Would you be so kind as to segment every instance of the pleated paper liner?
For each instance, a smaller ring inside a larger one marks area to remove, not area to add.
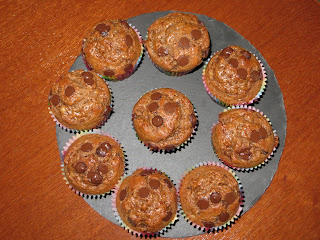
[[[108,113],[102,121],[101,123],[97,124],[98,125],[94,128],[90,129],[78,130],[80,129],[73,129],[68,127],[61,123],[60,123],[51,110],[50,105],[50,99],[48,102],[48,107],[49,113],[56,124],[57,125],[61,128],[67,132],[74,133],[79,133],[84,132],[91,131],[91,132],[96,129],[101,129],[108,120],[112,113],[113,113],[114,103],[114,99],[112,90],[108,84],[106,82],[106,84],[108,87],[110,94],[111,97],[110,106],[109,106],[111,110]]]
[[[177,205],[177,211],[173,220],[165,227],[157,232],[139,232],[134,230],[124,223],[119,214],[117,209],[116,202],[116,198],[121,185],[123,181],[127,176],[123,176],[120,181],[117,185],[114,190],[114,192],[112,195],[112,209],[116,218],[120,225],[122,227],[129,233],[137,237],[143,238],[154,238],[162,236],[172,228],[176,223],[178,221],[179,213],[180,212],[178,202]],[[144,167],[140,169],[149,170],[153,170],[158,171],[162,173],[167,177],[169,178],[171,182],[173,187],[177,188],[168,175],[161,171],[156,169],[157,168],[144,168]],[[176,188],[177,198],[178,200],[178,193]]]
[[[187,170],[181,178],[178,185],[179,205],[180,213],[189,224],[200,231],[206,232],[208,233],[212,232],[213,233],[231,227],[238,219],[241,215],[244,201],[244,194],[243,187],[239,179],[233,170],[222,164],[208,161],[209,162],[201,162],[192,167]],[[205,165],[209,165],[220,167],[227,170],[235,179],[238,182],[240,195],[240,200],[239,207],[236,213],[230,220],[223,224],[219,226],[213,227],[208,227],[202,226],[191,221],[191,220],[183,210],[180,200],[180,193],[179,195],[182,180],[186,175],[194,169]]]
[[[103,132],[99,130],[95,130],[94,132],[86,131],[79,133],[78,133],[68,140],[63,148],[61,152],[63,156],[61,160],[61,169],[63,177],[63,178],[70,189],[72,191],[76,194],[84,198],[91,199],[98,199],[105,198],[113,193],[117,185],[121,180],[122,177],[127,173],[128,167],[128,161],[126,153],[121,144],[121,143],[112,136],[110,134]],[[65,175],[64,168],[64,158],[70,145],[79,138],[88,134],[96,134],[106,136],[111,138],[119,144],[120,148],[122,151],[124,158],[124,170],[122,174],[122,176],[118,181],[113,188],[108,191],[104,193],[98,194],[90,194],[84,193],[74,188],[69,182]]]
[[[139,137],[137,133],[136,136],[140,142],[146,146],[150,151],[155,152],[167,154],[176,153],[174,152],[180,151],[187,146],[188,146],[188,144],[192,142],[192,140],[196,134],[196,132],[198,128],[198,124],[199,124],[197,112],[195,108],[192,103],[194,111],[195,116],[197,120],[197,122],[195,126],[188,139],[179,145],[174,148],[170,149],[163,149],[153,145],[153,144],[146,143],[141,139]],[[136,132],[134,127],[133,120],[134,116],[132,113],[132,126],[134,131]],[[159,88],[154,88],[156,89],[152,89],[149,91],[148,92],[158,89]],[[146,94],[145,92],[139,99],[144,95]]]
[[[144,50],[143,41],[140,33],[137,29],[136,27],[129,23],[128,23],[130,27],[132,27],[138,36],[141,48],[140,56],[139,57],[135,65],[132,69],[132,70],[123,74],[115,76],[112,76],[112,77],[99,74],[99,76],[107,80],[116,81],[120,81],[125,79],[131,76],[137,69],[143,57]],[[94,71],[94,70],[88,63],[85,58],[85,54],[83,53],[82,52],[82,56],[84,63],[88,70],[90,70]]]
[[[215,150],[215,149],[212,142],[212,147],[216,155],[223,164],[233,169],[234,170],[245,172],[248,172],[260,169],[261,168],[269,162],[274,154],[275,150],[276,151],[278,144],[273,149],[271,153],[267,156],[265,160],[256,166],[248,168],[241,168],[233,166],[230,164],[224,161],[219,156]],[[232,109],[246,109],[258,112],[259,113],[268,121],[271,126],[272,126],[272,124],[270,120],[264,113],[257,109],[251,106],[247,106],[246,105],[242,106],[237,106],[229,107],[226,109],[224,109],[224,112],[228,111]],[[278,136],[275,129],[274,131],[273,129],[274,137],[277,138],[278,138]],[[211,129],[211,133],[213,130],[214,126],[215,126],[219,123],[214,123]]]
[[[205,62],[202,73],[202,78],[203,84],[208,94],[211,98],[214,101],[218,104],[224,107],[242,105],[249,105],[254,103],[255,102],[259,101],[265,90],[267,83],[267,74],[264,66],[262,62],[252,53],[257,59],[259,62],[261,66],[263,75],[262,84],[259,91],[254,98],[250,100],[247,102],[240,102],[235,104],[231,104],[227,103],[213,95],[207,85],[205,81],[205,71],[208,64],[212,58],[215,54],[211,55],[209,59]],[[220,52],[222,50],[221,48]]]

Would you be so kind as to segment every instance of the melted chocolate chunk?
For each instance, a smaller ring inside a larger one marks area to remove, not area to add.
[[[154,102],[150,103],[147,107],[147,109],[151,112],[153,112],[157,110],[158,108],[158,103],[157,102]]]
[[[232,58],[228,61],[229,64],[235,68],[239,67],[238,66],[238,61],[236,59]]]
[[[145,187],[143,187],[139,189],[138,194],[141,198],[145,198],[149,195],[150,191],[149,188]]]
[[[87,169],[87,168],[86,164],[82,162],[78,162],[75,166],[75,168],[76,172],[80,173],[84,173]]]
[[[57,106],[58,105],[60,101],[60,97],[57,95],[53,95],[51,98],[51,103],[55,106]]]
[[[196,114],[191,114],[190,117],[190,121],[192,125],[193,129],[195,127],[197,123],[197,119],[195,115]]]
[[[230,192],[225,195],[225,200],[228,204],[232,204],[236,199],[237,197],[235,193],[234,192]]]
[[[164,109],[167,114],[171,114],[171,113],[175,112],[178,106],[178,104],[176,103],[171,102],[167,102],[164,106]]]
[[[209,207],[209,203],[208,200],[205,199],[201,199],[197,201],[197,205],[200,210],[203,210],[208,208]]]
[[[251,148],[249,146],[248,148],[244,148],[240,150],[239,155],[241,159],[245,160],[249,160],[251,158],[252,154],[250,151]]]
[[[155,116],[152,120],[152,124],[157,127],[160,127],[163,123],[163,118],[160,116],[159,115]]]
[[[172,183],[169,179],[165,178],[167,179],[164,179],[164,182],[169,186],[167,187],[172,188]]]
[[[189,62],[189,57],[184,55],[183,55],[179,57],[177,63],[179,66],[186,66]]]
[[[97,185],[101,183],[103,178],[102,177],[99,173],[95,172],[92,173],[94,174],[90,174],[90,179],[93,184]]]
[[[145,176],[153,174],[153,173],[157,171],[151,169],[147,169],[140,172],[141,177],[142,176]]]
[[[240,52],[242,53],[240,54],[242,54],[248,59],[252,58],[251,57],[251,56],[250,52],[249,52],[245,50],[244,50]]]
[[[260,138],[263,139],[267,138],[268,134],[266,129],[262,127],[259,129]]]
[[[162,97],[161,93],[157,92],[156,92],[152,94],[151,97],[152,100],[157,100],[161,98]]]
[[[220,56],[221,56],[226,59],[227,59],[234,50],[230,47],[227,47],[225,48],[221,51]]]
[[[165,217],[163,219],[164,222],[166,222],[170,220],[172,216],[173,215],[171,211],[169,211]]]
[[[120,201],[123,201],[125,198],[127,194],[127,193],[126,189],[122,189],[119,194],[119,197]]]
[[[84,82],[89,85],[93,85],[94,83],[93,74],[90,72],[84,72],[80,75],[84,78]]]
[[[129,28],[130,27],[127,21],[125,20],[119,20],[120,23],[127,28]]]
[[[81,151],[86,152],[87,152],[91,151],[93,147],[91,143],[84,143],[83,145],[82,143],[81,150]]]
[[[130,225],[134,227],[136,227],[137,226],[135,222],[129,217],[127,219]]]
[[[108,107],[107,105],[106,110],[104,114],[105,116],[109,116],[109,115],[112,111],[113,110],[109,105]]]
[[[247,75],[247,71],[243,68],[239,68],[237,71],[238,76],[242,79],[246,79]]]
[[[168,145],[166,146],[165,147],[166,152],[167,151],[171,151],[176,148],[175,145]]]
[[[215,227],[215,224],[212,222],[203,222],[203,224],[206,228],[210,228]]]
[[[96,154],[101,157],[105,157],[110,149],[111,149],[111,145],[109,143],[105,142],[101,144],[96,150]]]
[[[219,220],[222,222],[226,222],[229,218],[230,214],[229,216],[229,213],[225,212],[222,212],[219,216]]]
[[[190,40],[186,37],[182,37],[181,39],[180,37],[179,43],[179,47],[181,47],[183,49],[187,49],[191,47],[190,42]]]
[[[125,42],[128,47],[132,46],[133,42],[133,40],[131,36],[130,35],[126,35],[125,38]]]
[[[127,64],[124,69],[125,73],[131,73],[133,70],[133,65],[131,64]]]
[[[201,38],[202,36],[201,30],[197,29],[195,29],[191,31],[191,35],[194,40],[197,40]]]
[[[104,174],[108,173],[108,169],[107,165],[103,164],[99,165],[99,166],[97,170],[103,174]]]
[[[74,87],[70,86],[68,86],[65,90],[65,95],[68,97],[72,96],[75,91]]]
[[[158,189],[160,186],[160,182],[158,180],[154,179],[150,179],[149,184],[152,189]]]
[[[114,76],[114,71],[110,69],[106,69],[108,70],[105,70],[103,74],[104,74],[104,76],[110,77]]]
[[[162,47],[159,47],[157,52],[158,54],[158,56],[162,57],[168,55],[168,51],[165,47],[161,46]]]
[[[250,141],[255,142],[253,143],[257,143],[260,139],[260,135],[259,131],[255,130],[252,130],[251,133],[250,137]]]
[[[103,23],[99,24],[95,27],[95,30],[99,32],[103,37],[104,35],[104,37],[108,35],[108,33],[111,29],[110,26],[107,25]]]
[[[210,201],[215,204],[217,204],[221,201],[222,197],[220,193],[216,192],[213,192],[210,196]]]
[[[253,71],[253,73],[252,71],[250,75],[253,80],[253,81],[257,81],[260,80],[260,73],[257,71]]]

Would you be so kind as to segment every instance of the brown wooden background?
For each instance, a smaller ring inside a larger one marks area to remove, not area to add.
[[[82,39],[86,31],[98,21],[105,18],[124,19],[155,11],[176,10],[203,14],[224,22],[250,41],[262,54],[275,73],[283,94],[288,119],[286,143],[277,172],[270,186],[259,201],[229,229],[213,234],[205,234],[190,239],[277,239],[320,239],[320,227],[319,151],[320,63],[320,7],[318,1],[306,0],[265,1],[253,0],[167,1],[123,1],[107,0],[85,1],[81,0],[59,1],[42,0],[38,1],[7,0],[0,2],[0,63],[1,68],[0,109],[1,162],[0,167],[0,239],[135,239],[120,227],[110,222],[98,214],[80,197],[70,192],[61,176],[54,124],[47,110],[47,98],[51,84],[68,70],[80,52]]]

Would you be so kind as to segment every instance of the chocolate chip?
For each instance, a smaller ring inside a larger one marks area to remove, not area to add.
[[[181,47],[183,49],[187,49],[191,47],[190,42],[190,40],[186,37],[182,37],[181,39],[180,37],[179,43],[179,47]]]
[[[242,158],[244,160],[249,160],[251,157],[252,153],[250,151],[250,147],[248,148],[244,148],[239,151],[239,155],[241,159]]]
[[[202,36],[201,30],[197,29],[195,29],[191,31],[191,35],[194,40],[197,40],[201,38]]]
[[[161,93],[157,92],[156,92],[152,94],[151,97],[152,100],[157,100],[161,98],[162,97]]]
[[[131,36],[130,35],[126,35],[125,38],[125,42],[128,47],[129,47],[133,44],[133,40]]]
[[[126,189],[122,189],[119,194],[119,197],[120,201],[123,201],[125,198],[127,194],[127,193]]]
[[[131,226],[136,227],[136,223],[129,217],[127,219],[128,221]]]
[[[242,54],[248,59],[252,58],[251,57],[251,53],[245,50],[244,50],[240,52],[242,53],[240,54]]]
[[[165,217],[164,216],[163,221],[167,222],[168,221],[171,219],[172,215],[173,215],[171,211],[169,211]]]
[[[145,176],[153,174],[153,173],[157,171],[151,169],[147,169],[140,172],[141,177],[142,176]]]
[[[162,57],[168,55],[168,50],[162,46],[160,48],[159,46],[157,53],[158,51],[158,56]]]
[[[201,199],[197,201],[197,205],[200,210],[203,210],[208,208],[209,206],[209,202],[205,199]]]
[[[259,129],[260,138],[263,139],[267,138],[268,134],[266,129],[262,127]]]
[[[172,188],[172,183],[169,179],[165,178],[167,179],[164,179],[164,182],[169,186],[167,187]]]
[[[108,169],[107,165],[103,164],[102,164],[100,165],[99,165],[97,170],[102,173],[104,174],[108,173]]]
[[[150,103],[147,107],[147,109],[151,112],[153,112],[157,110],[158,108],[158,103],[157,102],[154,102]]]
[[[104,76],[110,77],[114,76],[114,71],[110,69],[108,69],[104,71]]]
[[[99,32],[102,36],[107,36],[109,31],[111,30],[110,26],[107,25],[103,23],[99,24],[95,27],[95,30]]]
[[[246,79],[247,75],[247,71],[243,68],[239,68],[237,71],[238,76],[242,79]]]
[[[125,20],[119,20],[120,23],[127,28],[129,28],[130,27],[127,21]]]
[[[171,113],[175,112],[178,106],[178,104],[176,103],[171,102],[167,102],[164,106],[164,109],[167,114],[171,114]]]
[[[166,152],[167,151],[171,151],[176,148],[175,145],[168,145],[166,146],[165,147]]]
[[[90,177],[90,179],[92,183],[97,185],[101,183],[102,181],[102,177],[99,173],[95,172],[93,172]]]
[[[222,197],[220,193],[216,192],[213,192],[210,196],[210,201],[215,204],[218,204],[221,200]]]
[[[84,72],[80,75],[84,78],[84,82],[89,85],[93,85],[94,83],[93,74],[90,72]]]
[[[83,145],[82,143],[81,150],[81,151],[86,152],[87,152],[91,151],[93,147],[91,143],[84,143]]]
[[[150,191],[149,188],[145,187],[143,187],[139,189],[138,194],[141,198],[145,198],[149,195]]]
[[[58,105],[60,101],[60,97],[57,95],[53,95],[51,98],[51,103],[55,106],[57,106]]]
[[[68,97],[72,96],[75,91],[74,87],[70,86],[68,86],[65,90],[65,95]]]
[[[235,193],[234,192],[230,192],[225,195],[225,200],[228,204],[232,204],[236,199],[237,197]]]
[[[190,117],[190,121],[192,125],[193,129],[195,127],[197,123],[197,119],[195,115],[196,114],[191,114]]]
[[[75,168],[76,172],[80,173],[84,173],[87,169],[87,168],[86,164],[82,162],[78,162],[75,166]]]
[[[158,189],[160,186],[160,182],[158,180],[154,179],[150,179],[149,184],[152,189]]]
[[[101,157],[105,157],[107,154],[108,150],[112,149],[111,148],[111,145],[109,143],[105,142],[101,144],[96,150],[96,154]]]
[[[260,135],[259,131],[255,130],[252,130],[251,133],[250,137],[250,141],[255,142],[253,143],[257,143],[260,139]]]
[[[257,71],[253,71],[253,73],[252,71],[250,75],[253,80],[253,81],[257,81],[260,80],[260,73]]]
[[[203,224],[206,228],[210,228],[215,227],[215,224],[212,222],[203,222]]]
[[[158,116],[155,116],[152,120],[152,124],[157,127],[160,127],[163,123],[163,118],[162,117],[157,115]]]
[[[230,47],[227,47],[225,48],[221,51],[220,56],[221,56],[226,59],[227,58],[228,58],[233,51],[234,50]]]
[[[131,64],[127,64],[124,69],[125,72],[127,73],[131,73],[133,70],[133,65]]]
[[[186,66],[189,62],[189,57],[184,55],[183,55],[179,57],[177,63],[179,66]]]
[[[232,58],[227,62],[235,68],[239,67],[238,66],[238,61],[236,59]]]
[[[226,222],[229,218],[230,215],[226,212],[222,212],[219,216],[219,220],[222,222]]]

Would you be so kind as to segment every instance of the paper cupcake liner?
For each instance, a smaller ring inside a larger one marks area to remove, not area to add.
[[[142,238],[143,237],[147,238],[158,237],[165,234],[165,232],[169,232],[167,231],[172,228],[178,220],[180,209],[179,211],[179,206],[177,207],[177,211],[174,219],[165,227],[157,232],[139,232],[132,229],[127,225],[123,222],[118,212],[116,205],[116,197],[120,187],[123,181],[127,176],[125,177],[123,176],[116,186],[112,195],[112,209],[114,213],[114,215],[121,227],[122,227],[129,233],[134,236]],[[163,172],[154,168],[147,168],[143,167],[142,169],[147,170],[153,170],[158,171],[162,173],[169,178],[176,189],[177,195],[177,200],[178,198],[178,192],[176,187],[169,176]]]
[[[248,105],[252,104],[260,99],[264,92],[266,87],[267,81],[267,74],[264,66],[262,62],[252,53],[256,58],[260,64],[261,66],[263,75],[262,84],[259,91],[254,98],[247,102],[243,102],[235,104],[230,104],[223,101],[218,98],[211,93],[205,81],[205,71],[207,66],[211,59],[215,54],[211,55],[209,59],[205,62],[202,73],[202,78],[203,84],[208,94],[212,99],[214,101],[218,104],[224,107],[233,106]],[[220,52],[222,50],[221,48]]]
[[[226,229],[232,225],[233,224],[235,224],[235,222],[241,215],[243,205],[244,201],[244,194],[243,187],[239,179],[233,170],[222,164],[217,163],[208,161],[209,162],[201,162],[190,168],[184,173],[179,182],[177,190],[178,191],[179,201],[179,205],[180,213],[189,224],[200,231],[207,232],[213,232],[221,230]],[[240,200],[239,207],[235,215],[227,222],[222,225],[215,227],[210,228],[203,226],[197,224],[191,221],[191,220],[183,210],[180,201],[180,193],[179,195],[182,180],[186,175],[194,169],[201,166],[205,166],[203,165],[211,165],[220,167],[227,170],[230,174],[231,173],[238,183],[239,184]]]
[[[240,168],[233,166],[230,164],[224,161],[218,155],[212,143],[212,147],[216,155],[223,164],[235,170],[244,172],[248,172],[252,171],[257,170],[267,164],[274,154],[275,150],[276,151],[278,144],[277,146],[273,148],[272,152],[268,155],[264,161],[256,166],[248,168]],[[269,118],[262,112],[254,107],[250,106],[243,105],[241,106],[237,106],[229,107],[226,109],[224,109],[224,112],[228,111],[232,109],[246,109],[258,112],[259,113],[268,121],[271,126],[272,126],[272,124]],[[219,123],[214,123],[211,129],[211,133],[213,130],[213,128]],[[274,136],[277,137],[277,135],[276,130],[273,130]]]
[[[187,146],[188,146],[188,144],[192,142],[192,140],[196,134],[196,132],[198,128],[199,121],[198,119],[198,115],[196,109],[193,104],[192,104],[194,111],[194,113],[197,119],[197,122],[195,126],[188,139],[186,140],[178,146],[173,149],[169,150],[167,150],[154,146],[151,144],[146,143],[141,139],[139,137],[137,133],[136,136],[140,142],[144,144],[150,151],[155,152],[162,154],[162,153],[167,154],[176,153],[174,152],[180,151]],[[133,120],[134,115],[132,113],[132,126],[134,131],[136,132],[134,127]],[[156,90],[157,88],[153,89],[149,90],[151,91]]]
[[[108,120],[112,113],[113,113],[114,103],[114,99],[112,90],[110,86],[106,83],[110,93],[111,98],[110,105],[111,111],[105,117],[101,122],[102,123],[98,124],[95,128],[81,130],[77,129],[73,129],[68,127],[61,123],[60,123],[51,110],[50,105],[50,101],[48,101],[48,107],[49,113],[56,124],[57,125],[61,128],[67,132],[72,133],[78,133],[91,131],[91,132],[95,129],[101,129]]]
[[[130,27],[132,27],[138,36],[141,47],[141,50],[140,55],[135,65],[131,71],[126,73],[115,76],[112,77],[99,74],[99,76],[107,80],[116,81],[120,81],[125,79],[131,76],[137,69],[143,57],[144,48],[143,43],[143,41],[140,33],[136,28],[136,27],[129,23],[128,23]],[[84,63],[88,69],[94,71],[94,70],[86,60],[85,57],[84,53],[82,53],[82,56]]]
[[[121,180],[123,176],[127,174],[128,168],[128,161],[126,153],[119,141],[109,134],[98,130],[97,130],[93,132],[88,131],[84,131],[80,133],[78,133],[69,139],[65,144],[62,151],[61,152],[63,156],[60,161],[61,163],[61,169],[63,177],[63,178],[70,189],[72,191],[76,194],[84,198],[91,199],[98,199],[105,198],[113,193],[116,187]],[[104,193],[100,194],[87,194],[75,189],[69,182],[65,175],[64,168],[64,158],[66,154],[68,149],[73,142],[82,136],[86,135],[89,134],[97,134],[106,136],[111,138],[116,141],[119,145],[123,153],[124,159],[124,171],[121,178],[118,181],[114,188]]]

